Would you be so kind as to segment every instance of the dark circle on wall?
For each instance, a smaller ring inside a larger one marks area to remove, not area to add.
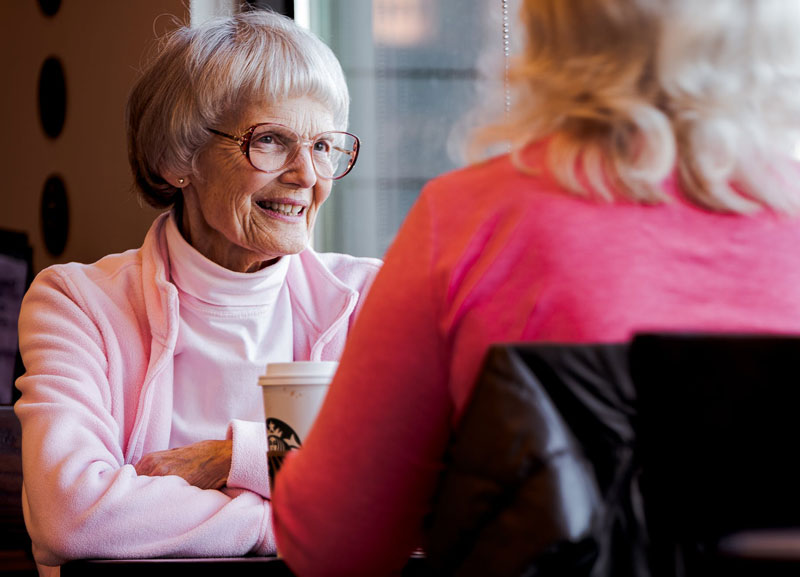
[[[45,183],[41,200],[41,223],[44,242],[48,252],[55,257],[62,254],[66,245],[69,231],[69,211],[66,187],[60,176],[50,176]]]
[[[61,0],[38,0],[40,8],[45,15],[51,17],[55,15],[58,11],[61,4]]]
[[[45,133],[52,138],[58,137],[64,126],[66,114],[66,83],[63,68],[59,59],[55,57],[48,57],[42,65],[39,80],[39,110],[40,120]]]

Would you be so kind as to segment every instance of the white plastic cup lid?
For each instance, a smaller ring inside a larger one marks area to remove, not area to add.
[[[294,362],[267,363],[265,374],[259,378],[259,386],[298,384],[327,384],[332,378],[338,366],[338,361],[296,361]]]

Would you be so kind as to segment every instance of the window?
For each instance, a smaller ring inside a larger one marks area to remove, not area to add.
[[[484,120],[486,112],[501,114],[504,106],[502,84],[505,63],[503,10],[510,10],[507,2],[479,0],[308,0],[310,27],[335,51],[343,66],[351,93],[350,130],[360,136],[364,145],[358,164],[351,174],[334,186],[334,192],[320,215],[315,243],[317,250],[342,252],[363,256],[382,256],[426,181],[463,164],[457,155],[459,143],[465,138],[473,121]],[[470,118],[470,111],[481,104],[481,118]],[[496,95],[496,101],[488,102],[489,94]]]

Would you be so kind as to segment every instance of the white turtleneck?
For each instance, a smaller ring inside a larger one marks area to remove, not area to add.
[[[293,361],[293,336],[290,299],[285,281],[290,259],[282,258],[272,265],[253,273],[234,272],[211,261],[191,246],[182,236],[172,213],[168,221],[166,233],[171,279],[179,291],[180,319],[174,363],[173,415],[170,448],[210,439],[225,439],[229,422],[233,419],[264,422],[264,414],[258,378],[264,371],[267,362]]]

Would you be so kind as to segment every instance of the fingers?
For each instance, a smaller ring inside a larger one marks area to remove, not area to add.
[[[189,483],[203,489],[218,489],[225,486],[230,468],[231,454],[230,441],[203,441],[188,446],[150,453],[144,456],[135,466],[137,474],[151,476],[162,476],[173,475],[180,476]]]
[[[174,472],[177,470],[164,455],[165,451],[161,452],[153,453],[144,456],[134,467],[138,475],[155,476],[164,476],[178,473]]]
[[[152,475],[153,465],[153,461],[152,454],[146,454],[140,461],[134,465],[134,467],[138,475]]]

